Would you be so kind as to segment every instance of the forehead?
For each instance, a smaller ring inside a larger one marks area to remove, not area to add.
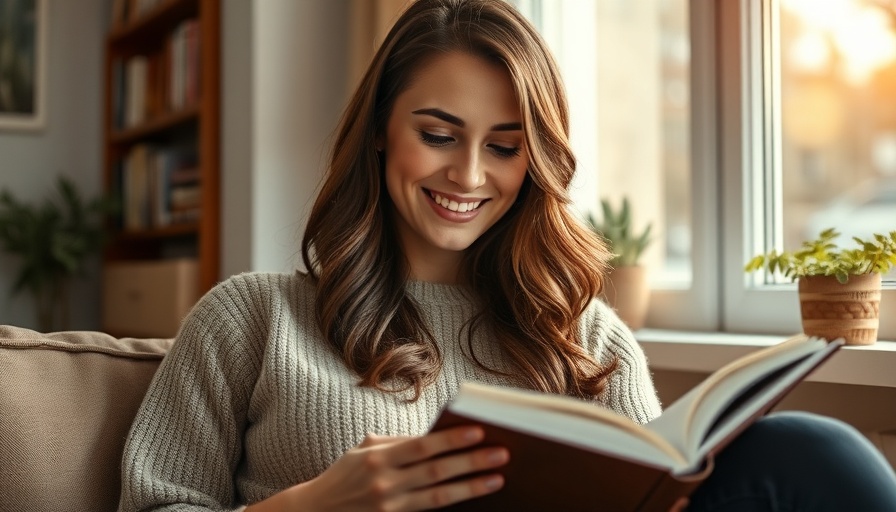
[[[502,122],[519,122],[521,117],[519,101],[509,72],[503,64],[470,54],[461,52],[453,52],[445,54],[438,54],[425,61],[414,74],[407,88],[396,99],[395,109],[440,108],[464,119],[471,117],[484,118],[492,124]]]

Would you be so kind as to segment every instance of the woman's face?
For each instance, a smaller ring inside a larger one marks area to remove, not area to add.
[[[508,71],[504,67],[470,54],[457,52],[437,56],[425,63],[414,76],[409,87],[397,97],[388,121],[384,140],[386,184],[395,209],[397,230],[414,279],[437,282],[454,282],[463,252],[505,214],[514,202],[525,179],[528,161],[519,105]]]

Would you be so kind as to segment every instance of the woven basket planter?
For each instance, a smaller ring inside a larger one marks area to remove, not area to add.
[[[834,276],[817,276],[801,277],[798,284],[803,330],[806,335],[817,336],[831,340],[841,337],[845,339],[847,345],[870,345],[876,341],[879,323],[879,307],[881,295],[881,275],[877,273],[850,276],[847,283],[841,285]]]

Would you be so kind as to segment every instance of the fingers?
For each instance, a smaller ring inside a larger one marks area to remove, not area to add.
[[[431,433],[421,437],[413,438],[389,448],[388,454],[384,454],[388,464],[394,467],[404,466],[426,460],[442,454],[470,447],[482,441],[484,437],[484,432],[481,427],[473,426],[464,426]]]
[[[355,452],[353,460],[359,461],[365,475],[372,477],[364,487],[369,487],[368,491],[375,501],[379,501],[384,510],[419,510],[445,506],[453,503],[494,492],[505,484],[502,475],[487,472],[506,463],[510,453],[503,447],[473,447],[484,439],[484,432],[480,426],[465,426],[432,433],[416,438],[402,438],[368,435]]]
[[[502,475],[492,474],[419,490],[398,496],[388,508],[396,510],[425,510],[444,507],[456,503],[495,492],[505,484]]]
[[[405,471],[405,490],[427,487],[463,476],[478,473],[499,467],[507,463],[509,459],[509,452],[504,447],[489,447],[472,451],[468,451],[440,457],[409,467]]]
[[[398,469],[399,477],[393,490],[398,491],[395,504],[399,510],[416,510],[440,507],[497,491],[504,485],[503,476],[494,473],[488,474],[483,473],[506,464],[509,459],[508,449],[501,447],[487,447],[470,450],[470,446],[481,441],[485,434],[479,427],[458,429],[431,434],[389,448],[390,452],[395,450],[397,459],[422,457],[420,461],[414,460]],[[471,478],[462,478],[470,475],[477,475]]]

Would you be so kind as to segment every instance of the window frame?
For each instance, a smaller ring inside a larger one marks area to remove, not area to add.
[[[716,111],[717,98],[716,9],[714,3],[690,0],[688,9],[691,56],[690,69],[690,112],[691,182],[690,187],[692,200],[691,211],[692,244],[691,251],[691,280],[685,288],[654,288],[651,293],[651,305],[646,325],[657,328],[715,331],[721,328],[721,289],[718,277],[721,271],[717,234],[721,232],[719,195],[720,179],[718,173],[719,121]]]
[[[652,290],[647,326],[656,329],[786,335],[802,331],[797,292],[794,283],[774,283],[761,273],[747,274],[743,267],[753,255],[782,244],[781,215],[783,204],[781,189],[781,122],[777,8],[778,0],[688,0],[688,11],[691,54],[690,70],[691,224],[692,230],[691,281],[682,287],[658,283]],[[581,62],[581,54],[572,59],[561,50],[573,31],[561,29],[573,9],[588,7],[579,17],[594,15],[590,0],[543,1],[539,0],[511,0],[536,23],[556,56],[569,88],[567,61]],[[598,203],[597,183],[596,154],[587,154],[572,194],[579,209],[590,210]],[[896,339],[896,316],[881,310],[880,339]],[[884,284],[881,305],[896,313],[896,284]],[[600,104],[578,108],[575,90],[570,90],[571,111],[595,117]],[[573,145],[578,153],[583,145],[574,143],[576,134],[589,129],[589,121],[572,120]],[[765,219],[779,219],[767,226]]]
[[[795,284],[764,285],[743,271],[743,265],[755,253],[754,248],[765,247],[768,243],[764,221],[767,213],[773,219],[780,198],[772,183],[766,186],[766,179],[779,174],[780,164],[766,148],[772,135],[775,106],[767,104],[776,100],[765,87],[772,76],[772,52],[762,44],[772,42],[762,16],[769,14],[771,6],[769,1],[717,0],[719,61],[727,64],[719,72],[720,162],[724,225],[736,227],[720,234],[724,270],[721,280],[723,287],[723,330],[737,332],[797,332],[801,330]],[[764,201],[771,191],[772,201]],[[768,163],[777,168],[767,168]]]

